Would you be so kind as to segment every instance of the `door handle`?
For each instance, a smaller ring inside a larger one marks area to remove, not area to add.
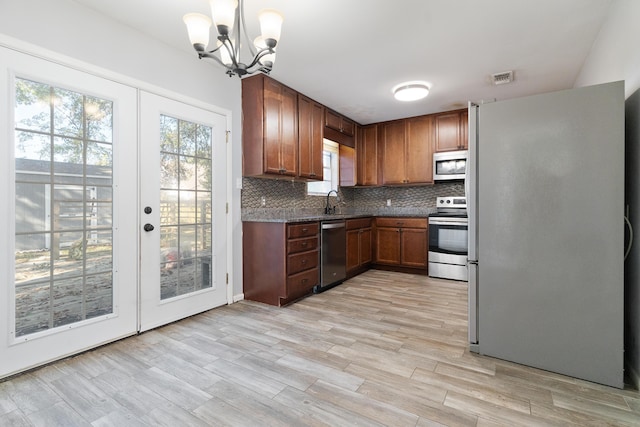
[[[154,230],[154,226],[152,224],[148,223],[144,225],[143,228],[145,232],[149,232]]]

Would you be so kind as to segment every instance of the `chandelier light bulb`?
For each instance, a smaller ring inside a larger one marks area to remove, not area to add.
[[[268,46],[269,44],[269,39],[273,40],[277,43],[279,41],[281,33],[281,27],[283,22],[283,18],[281,14],[274,10],[268,9],[262,11],[259,16],[260,25],[261,29],[261,34]],[[274,47],[275,43],[274,45],[269,47]]]
[[[233,30],[234,20],[235,22],[236,9],[238,6],[238,0],[210,0],[210,4],[212,13],[213,20],[220,35],[230,36]]]
[[[187,27],[189,38],[192,44],[197,50],[204,51],[209,43],[210,29],[212,22],[210,18],[205,15],[197,13],[190,13],[183,16],[183,21]],[[201,46],[201,49],[197,48]]]

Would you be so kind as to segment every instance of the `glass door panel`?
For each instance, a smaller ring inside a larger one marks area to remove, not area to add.
[[[0,240],[6,243],[0,253],[0,270],[9,289],[0,293],[1,311],[10,315],[0,317],[0,377],[134,333],[136,329],[136,223],[122,207],[135,206],[136,189],[121,184],[135,179],[136,160],[136,113],[136,89],[0,47],[0,121],[12,134],[11,143],[0,146],[0,158],[9,179],[0,182],[1,199],[14,201],[0,211]],[[122,277],[134,277],[134,286],[121,287]]]
[[[150,229],[142,235],[141,290],[142,294],[141,331],[227,303],[226,266],[226,252],[223,245],[216,253],[212,248],[212,238],[223,243],[226,239],[226,118],[222,115],[144,92],[141,99],[144,162],[142,166],[142,209],[141,228]]]

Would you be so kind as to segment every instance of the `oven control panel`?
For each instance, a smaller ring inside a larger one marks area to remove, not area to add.
[[[466,197],[437,197],[436,208],[453,208],[466,209],[467,206],[466,201]]]

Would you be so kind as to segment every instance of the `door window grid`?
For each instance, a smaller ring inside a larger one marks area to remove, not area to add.
[[[161,175],[160,200],[160,219],[161,283],[160,296],[162,300],[212,287],[211,267],[212,205],[211,159],[212,131],[210,127],[164,115],[160,116]]]
[[[16,82],[15,119],[16,250],[15,255],[15,336],[21,336],[111,313],[113,309],[112,255],[112,174],[113,102],[41,83],[18,78]]]

